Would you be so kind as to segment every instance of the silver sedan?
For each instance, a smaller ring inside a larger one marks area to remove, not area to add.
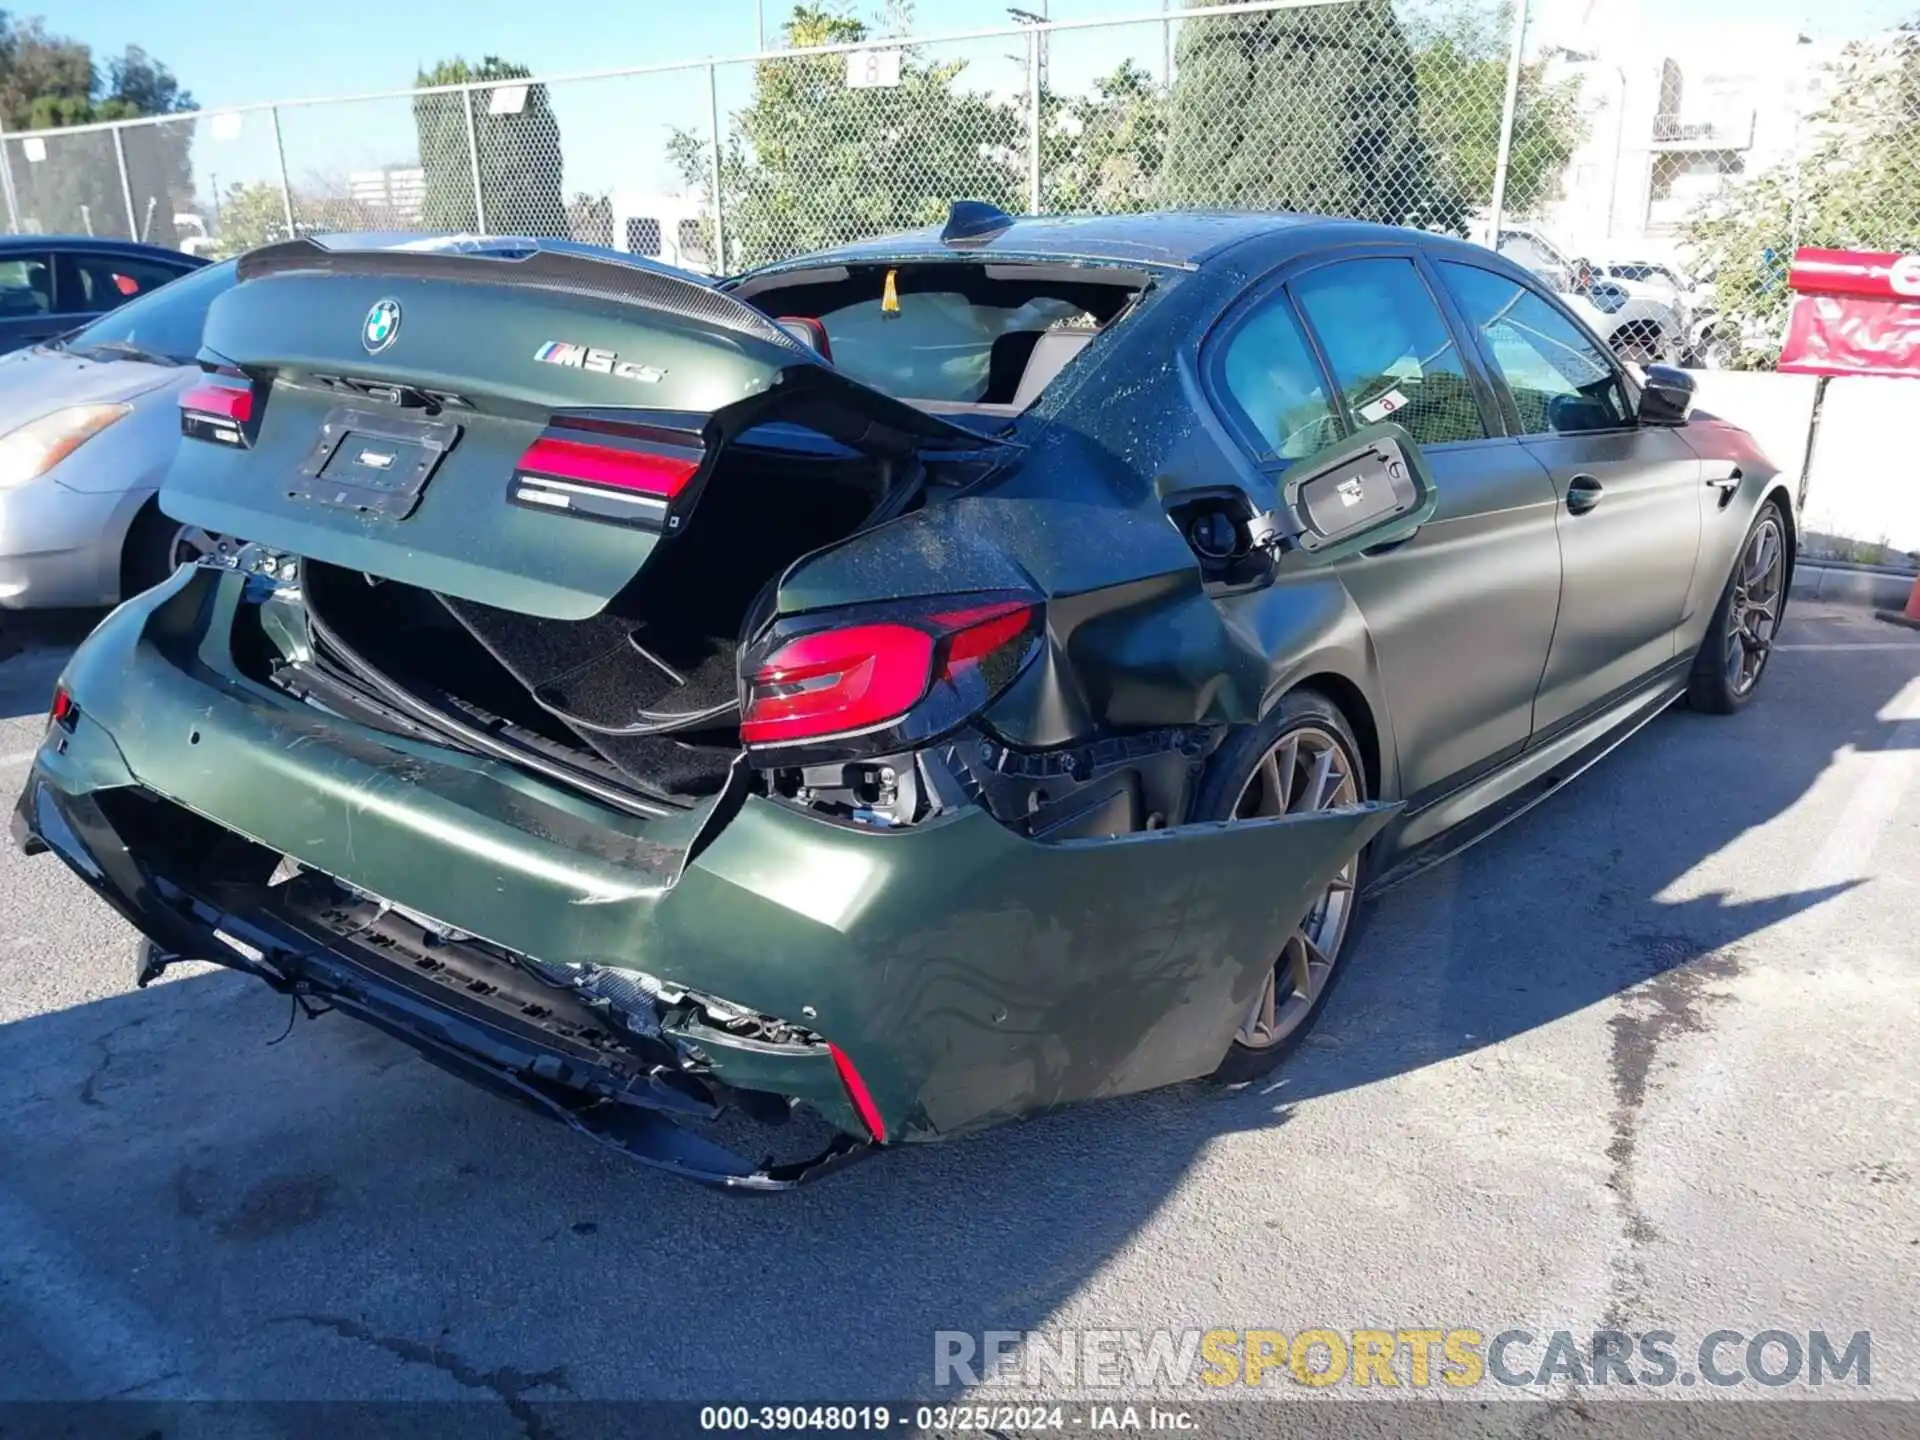
[[[0,610],[109,605],[163,580],[175,566],[218,545],[217,539],[170,522],[159,510],[155,496],[179,441],[178,395],[202,375],[195,361],[208,305],[234,282],[234,265],[230,262],[198,270],[45,345],[0,358]]]

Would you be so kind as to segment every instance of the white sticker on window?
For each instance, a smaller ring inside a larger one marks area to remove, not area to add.
[[[1362,419],[1370,423],[1379,423],[1409,404],[1408,397],[1397,388],[1358,408],[1358,413]]]

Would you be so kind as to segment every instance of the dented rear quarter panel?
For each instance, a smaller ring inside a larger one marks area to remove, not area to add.
[[[1200,379],[1199,354],[1207,336],[1252,282],[1293,257],[1298,242],[1285,230],[1235,244],[1197,272],[1164,275],[1134,313],[1090,344],[1014,428],[1020,459],[969,490],[797,561],[780,582],[779,610],[791,613],[868,600],[975,590],[1024,589],[1047,599],[1047,650],[990,709],[989,724],[1015,746],[1048,747],[1087,739],[1102,728],[1256,722],[1289,690],[1305,682],[1333,689],[1344,708],[1363,707],[1355,727],[1370,737],[1371,794],[1393,800],[1400,795],[1398,758],[1378,660],[1365,621],[1333,565],[1296,551],[1281,559],[1270,582],[1231,593],[1212,593],[1165,508],[1164,494],[1225,486],[1240,487],[1256,514],[1274,508],[1278,497],[1221,423]]]

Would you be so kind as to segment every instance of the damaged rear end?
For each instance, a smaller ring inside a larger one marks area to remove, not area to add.
[[[255,253],[207,322],[204,383],[182,397],[183,446],[162,502],[178,520],[250,540],[231,568],[188,570],[114,614],[76,656],[17,820],[151,937],[142,984],[180,955],[249,971],[313,1009],[340,1008],[644,1161],[730,1187],[787,1186],[882,1143],[934,1138],[1050,1106],[1208,1074],[1261,985],[1280,937],[1390,812],[1384,807],[1227,825],[1180,823],[1219,725],[1194,722],[1100,730],[1044,747],[1012,744],[994,714],[1074,687],[1057,594],[1004,556],[956,577],[954,553],[915,554],[916,518],[1020,475],[1026,456],[997,413],[935,415],[849,379],[775,317],[680,274],[550,249],[348,251],[298,242]],[[819,1147],[786,1159],[733,1139],[731,1118],[786,1124],[802,1109],[823,1123]],[[826,596],[798,580],[826,552],[844,579]]]

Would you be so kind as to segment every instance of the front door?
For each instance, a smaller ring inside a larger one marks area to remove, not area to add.
[[[1404,544],[1338,561],[1339,576],[1364,617],[1377,653],[1397,743],[1403,797],[1416,807],[1522,748],[1531,734],[1533,699],[1551,643],[1561,586],[1561,557],[1555,531],[1556,496],[1545,469],[1516,440],[1500,436],[1490,392],[1472,357],[1462,355],[1426,279],[1410,255],[1380,255],[1321,264],[1290,279],[1289,286],[1328,366],[1343,417],[1355,428],[1391,418],[1421,446],[1439,494],[1434,516]]]
[[[1481,351],[1499,381],[1503,406],[1525,449],[1552,478],[1562,571],[1557,624],[1534,706],[1533,733],[1541,737],[1574,722],[1673,662],[1700,544],[1701,461],[1674,429],[1636,424],[1627,387],[1604,349],[1538,291],[1504,274],[1464,263],[1442,262],[1437,268],[1478,337]]]

